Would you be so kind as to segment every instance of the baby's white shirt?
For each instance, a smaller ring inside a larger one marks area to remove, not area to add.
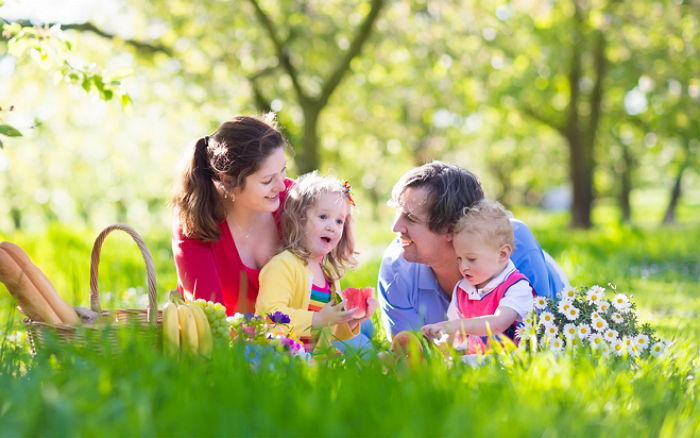
[[[463,278],[455,285],[450,303],[448,307],[447,314],[448,320],[455,320],[464,318],[459,311],[457,300],[457,290],[460,288],[467,293],[470,299],[475,300],[480,300],[508,278],[508,277],[516,268],[510,259],[507,265],[500,273],[495,276],[482,288],[478,289]],[[505,306],[511,308],[518,314],[517,321],[521,321],[533,309],[534,303],[532,289],[527,280],[521,280],[511,286],[500,301],[499,306]]]

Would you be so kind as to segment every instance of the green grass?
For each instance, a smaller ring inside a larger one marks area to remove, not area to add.
[[[633,294],[642,322],[650,322],[664,338],[674,341],[668,359],[643,361],[631,366],[623,360],[582,355],[522,354],[490,361],[478,368],[432,361],[414,369],[401,366],[386,371],[375,358],[338,357],[312,365],[281,355],[267,355],[252,367],[241,347],[217,349],[211,360],[167,358],[142,339],[130,339],[125,329],[124,351],[117,355],[99,355],[84,349],[56,346],[51,353],[29,356],[21,324],[7,293],[0,289],[0,437],[132,436],[341,436],[507,436],[540,437],[636,436],[687,437],[700,436],[700,409],[697,379],[700,296],[700,260],[696,246],[700,239],[700,225],[671,228],[630,228],[607,223],[595,231],[567,231],[564,217],[525,217],[539,241],[561,263],[575,285],[614,284],[618,290]],[[23,246],[72,303],[88,305],[88,260],[94,232],[54,226],[42,234],[13,235],[10,239]],[[112,292],[112,300],[103,307],[126,307],[144,292],[145,272],[137,248],[127,238],[113,237],[104,246],[100,277],[100,290]],[[167,233],[144,235],[156,261],[161,304],[175,283]],[[343,279],[347,285],[374,285],[379,261],[373,258]],[[370,234],[384,237],[381,230]]]

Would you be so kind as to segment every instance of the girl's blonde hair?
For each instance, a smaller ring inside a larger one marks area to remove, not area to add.
[[[310,253],[304,244],[305,236],[305,228],[308,217],[309,209],[315,205],[322,193],[338,194],[339,202],[348,202],[348,214],[343,227],[343,234],[337,246],[324,258],[323,267],[332,281],[339,280],[347,269],[352,269],[356,267],[355,239],[351,205],[340,181],[336,178],[320,176],[316,170],[298,178],[295,184],[289,189],[285,203],[282,218],[283,239],[284,249],[288,250],[303,260],[308,260]]]

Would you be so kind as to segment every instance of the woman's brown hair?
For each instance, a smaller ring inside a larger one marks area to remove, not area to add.
[[[245,178],[258,170],[263,160],[278,148],[286,146],[286,141],[278,130],[272,118],[263,119],[250,116],[238,116],[221,124],[212,135],[198,139],[194,146],[194,150],[183,171],[173,199],[173,204],[178,216],[183,234],[187,237],[205,241],[215,241],[219,239],[219,223],[226,218],[220,194],[236,187],[245,188]],[[222,178],[225,174],[233,179],[230,185],[224,186]]]

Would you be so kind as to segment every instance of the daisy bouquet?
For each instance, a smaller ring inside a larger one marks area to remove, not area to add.
[[[238,313],[226,319],[230,329],[230,335],[233,340],[264,346],[274,347],[293,356],[304,356],[305,352],[303,344],[294,336],[290,329],[289,324],[290,320],[289,316],[281,312],[268,313],[264,316],[247,313],[244,314]]]
[[[596,285],[589,288],[567,288],[558,295],[559,300],[552,300],[545,297],[535,297],[534,310],[525,318],[523,325],[516,331],[516,337],[521,340],[521,345],[529,345],[532,349],[547,348],[556,351],[578,347],[586,347],[607,354],[631,357],[658,357],[666,353],[667,349],[666,343],[657,338],[650,324],[639,324],[636,313],[636,307],[625,293],[606,292],[605,288]]]

